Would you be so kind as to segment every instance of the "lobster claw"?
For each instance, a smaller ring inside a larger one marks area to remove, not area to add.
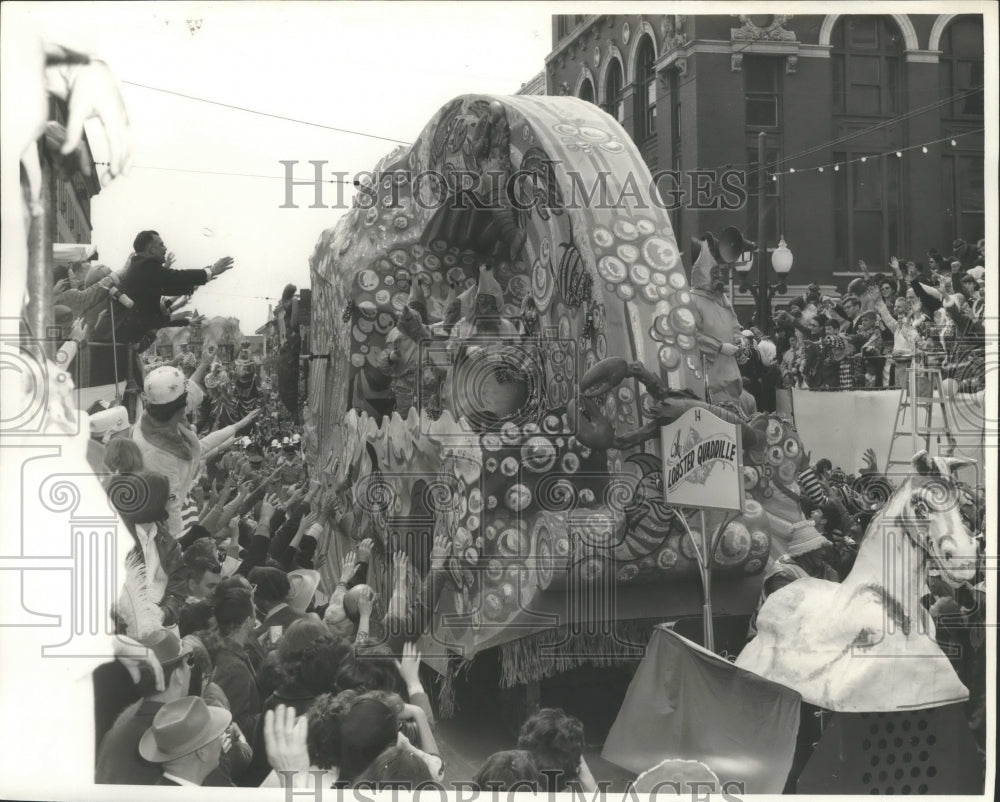
[[[626,359],[619,357],[609,357],[595,364],[583,377],[580,386],[581,397],[596,398],[614,389],[626,379],[629,374],[630,366]]]
[[[578,441],[585,446],[595,451],[606,451],[613,446],[616,436],[614,428],[611,422],[600,410],[596,402],[584,395],[570,401],[567,408],[568,422]]]

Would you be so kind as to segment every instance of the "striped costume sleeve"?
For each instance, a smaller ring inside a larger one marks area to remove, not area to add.
[[[808,497],[817,506],[823,503],[826,497],[822,486],[812,467],[808,467],[798,474],[797,480],[800,488]]]
[[[185,533],[189,531],[191,527],[199,522],[199,510],[197,505],[192,496],[189,494],[181,510],[182,532]]]

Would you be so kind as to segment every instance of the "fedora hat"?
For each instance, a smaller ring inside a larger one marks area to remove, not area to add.
[[[299,569],[288,572],[288,577],[290,584],[290,589],[286,598],[289,606],[300,613],[305,613],[313,599],[321,578],[318,571],[310,569]]]
[[[209,744],[221,735],[231,723],[232,717],[228,710],[208,706],[200,697],[190,696],[166,703],[157,713],[152,725],[143,735],[139,744],[139,753],[146,760],[153,763],[165,763],[190,754]]]

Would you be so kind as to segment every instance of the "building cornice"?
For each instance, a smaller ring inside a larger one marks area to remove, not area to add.
[[[576,43],[591,27],[601,19],[602,15],[590,15],[584,21],[579,24],[562,39],[545,58],[545,65],[547,66],[564,54],[566,50]]]

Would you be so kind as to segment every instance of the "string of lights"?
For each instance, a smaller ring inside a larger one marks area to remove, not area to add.
[[[770,173],[772,181],[777,181],[779,176],[817,172],[822,173],[831,168],[835,172],[839,171],[842,166],[855,163],[864,163],[891,156],[901,158],[904,152],[919,150],[924,154],[928,153],[931,146],[945,142],[949,142],[952,147],[956,147],[958,139],[983,132],[984,128],[980,128],[944,137],[919,144],[900,148],[876,154],[869,154],[822,165],[802,168],[790,168],[785,171]]]
[[[837,138],[823,142],[792,154],[778,157],[773,161],[765,163],[764,167],[768,172],[782,164],[814,154],[838,146],[854,139],[892,127],[913,118],[951,104],[983,91],[984,86],[977,86],[909,111],[892,118],[878,122],[868,127],[849,132]],[[756,163],[748,162],[740,164],[729,163],[713,168],[698,168],[717,170],[747,168],[757,169]]]

